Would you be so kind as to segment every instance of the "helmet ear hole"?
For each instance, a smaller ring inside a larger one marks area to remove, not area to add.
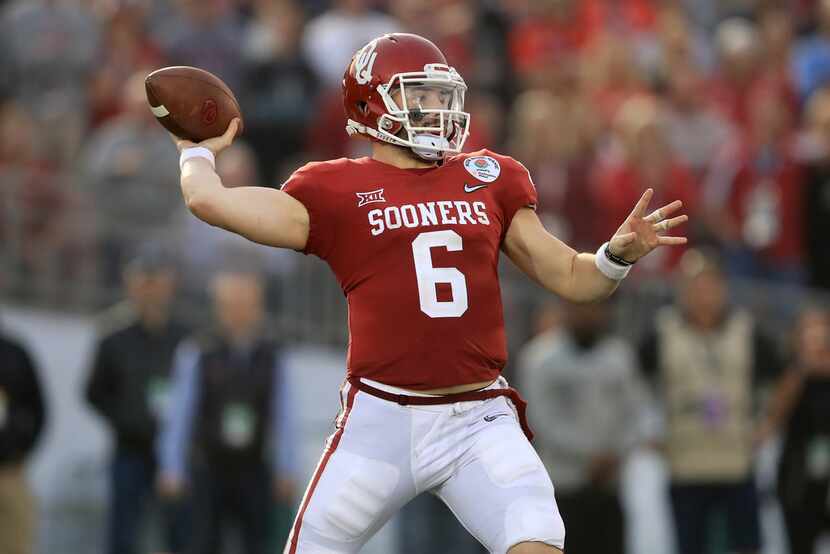
[[[357,103],[357,107],[364,115],[368,113],[368,106],[367,102],[363,101]]]

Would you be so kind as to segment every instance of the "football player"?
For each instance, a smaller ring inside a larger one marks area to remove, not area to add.
[[[653,191],[647,189],[615,234],[594,253],[578,253],[546,231],[535,214],[536,190],[525,166],[510,157],[487,150],[462,154],[471,119],[463,110],[467,84],[433,43],[413,34],[388,34],[371,41],[354,55],[344,74],[343,89],[347,133],[372,140],[372,157],[309,163],[295,172],[280,190],[256,187],[224,188],[214,169],[214,156],[233,142],[239,121],[234,120],[224,135],[198,144],[176,140],[181,153],[181,188],[188,207],[199,218],[260,243],[316,255],[329,263],[348,301],[350,339],[339,416],[300,506],[284,553],[323,554],[356,552],[402,505],[425,491],[441,498],[471,534],[495,554],[562,553],[565,529],[554,499],[554,487],[531,443],[522,400],[500,375],[507,358],[498,270],[499,255],[503,251],[523,272],[546,289],[570,301],[589,302],[609,296],[637,260],[660,246],[684,244],[687,239],[664,234],[687,219],[678,200],[646,214]]]

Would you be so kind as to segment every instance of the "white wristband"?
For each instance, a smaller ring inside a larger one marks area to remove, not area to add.
[[[186,161],[193,158],[202,158],[208,160],[213,168],[215,169],[215,158],[213,153],[209,149],[202,147],[190,147],[182,150],[180,157],[180,169],[182,169]]]
[[[598,249],[595,255],[595,264],[598,270],[604,275],[610,279],[617,281],[624,279],[628,274],[632,266],[624,266],[611,261],[606,255],[605,251],[609,244],[607,241]]]

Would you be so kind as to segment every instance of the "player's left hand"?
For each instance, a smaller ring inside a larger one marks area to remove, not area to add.
[[[666,236],[664,233],[688,221],[688,215],[669,217],[683,206],[681,200],[676,200],[646,215],[646,210],[653,196],[653,189],[649,188],[643,194],[630,214],[616,232],[609,242],[609,246],[611,253],[631,263],[635,262],[659,246],[683,245],[687,242],[686,237],[678,236]]]

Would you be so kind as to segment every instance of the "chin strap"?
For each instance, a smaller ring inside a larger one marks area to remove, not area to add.
[[[351,119],[347,119],[346,131],[349,136],[360,134],[368,135],[380,141],[410,149],[419,157],[425,160],[432,161],[442,160],[449,146],[449,141],[445,138],[427,134],[422,134],[414,135],[413,140],[414,146],[405,143],[401,145],[392,135],[380,133],[376,130]],[[419,148],[418,145],[421,145],[438,149],[441,151],[435,151],[428,148]]]

